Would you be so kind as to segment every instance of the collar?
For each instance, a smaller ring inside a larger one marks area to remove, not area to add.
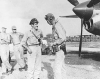
[[[37,32],[39,30],[30,29],[30,32]]]
[[[55,26],[58,22],[58,19],[56,19],[54,24],[53,25],[54,28]]]

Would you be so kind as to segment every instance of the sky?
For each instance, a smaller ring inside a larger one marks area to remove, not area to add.
[[[62,18],[58,16],[69,15],[74,14],[74,12],[72,10],[74,6],[70,4],[67,0],[0,0],[0,11],[1,9],[0,14],[0,30],[1,32],[1,27],[6,27],[7,29],[7,33],[8,33],[12,32],[11,28],[12,26],[16,26],[17,27],[17,31],[20,32],[24,33],[28,31],[31,27],[29,24],[29,23],[32,18],[37,18],[39,21],[39,29],[41,29],[43,33],[44,36],[46,36],[46,34],[51,33],[51,26],[47,24],[47,23],[44,18],[44,16],[48,13],[53,13],[55,16],[61,23],[66,31],[66,36],[80,35],[80,30],[81,26],[80,28],[81,22],[80,24],[81,20],[78,18]],[[84,29],[83,30],[83,34],[91,34],[89,33]],[[80,4],[81,3],[85,1],[87,0],[78,0]]]

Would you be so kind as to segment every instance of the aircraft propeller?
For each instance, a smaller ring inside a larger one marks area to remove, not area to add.
[[[92,7],[100,2],[100,0],[91,0],[87,6],[88,7]]]
[[[93,13],[95,9],[95,4],[96,6],[100,4],[100,0],[92,0],[84,2],[80,4],[79,3],[77,0],[68,0],[71,4],[75,6],[73,9],[73,11],[76,15],[62,16],[59,17],[72,18],[80,18],[81,20],[81,33],[80,37],[79,50],[79,58],[81,55],[82,41],[83,27],[83,26],[85,22],[90,22],[88,21],[92,18],[90,17],[93,17]],[[98,8],[97,7],[97,9],[98,9]],[[95,33],[94,32],[94,34],[95,34]]]
[[[60,17],[65,17],[65,18],[80,18],[81,19],[81,34],[80,34],[80,42],[79,42],[79,58],[81,56],[81,48],[82,48],[83,21],[84,21],[84,18],[82,13],[84,10],[83,9],[80,11],[80,8],[81,6],[76,6],[79,5],[79,2],[77,0],[68,0],[71,4],[75,6],[73,9],[73,10],[76,15],[69,15],[69,16],[60,16]],[[83,7],[82,8],[83,8]]]
[[[79,3],[77,0],[68,0],[72,5],[77,6]]]
[[[79,58],[81,55],[82,44],[82,40],[83,30],[83,26],[84,22],[83,24],[84,20],[85,19],[81,18],[81,32],[80,36],[79,49]],[[65,17],[70,18],[78,18],[78,16],[73,16],[75,17],[71,16],[61,16],[59,17],[63,17],[67,18]]]

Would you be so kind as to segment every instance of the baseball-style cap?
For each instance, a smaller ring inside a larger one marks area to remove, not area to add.
[[[16,29],[16,26],[12,26],[12,29]]]

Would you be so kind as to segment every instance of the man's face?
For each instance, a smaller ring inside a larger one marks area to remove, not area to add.
[[[13,33],[16,33],[16,29],[12,29]]]
[[[53,20],[46,20],[49,25],[53,25]]]
[[[35,29],[36,30],[38,30],[38,23],[33,23],[35,24],[31,24],[31,27]]]

